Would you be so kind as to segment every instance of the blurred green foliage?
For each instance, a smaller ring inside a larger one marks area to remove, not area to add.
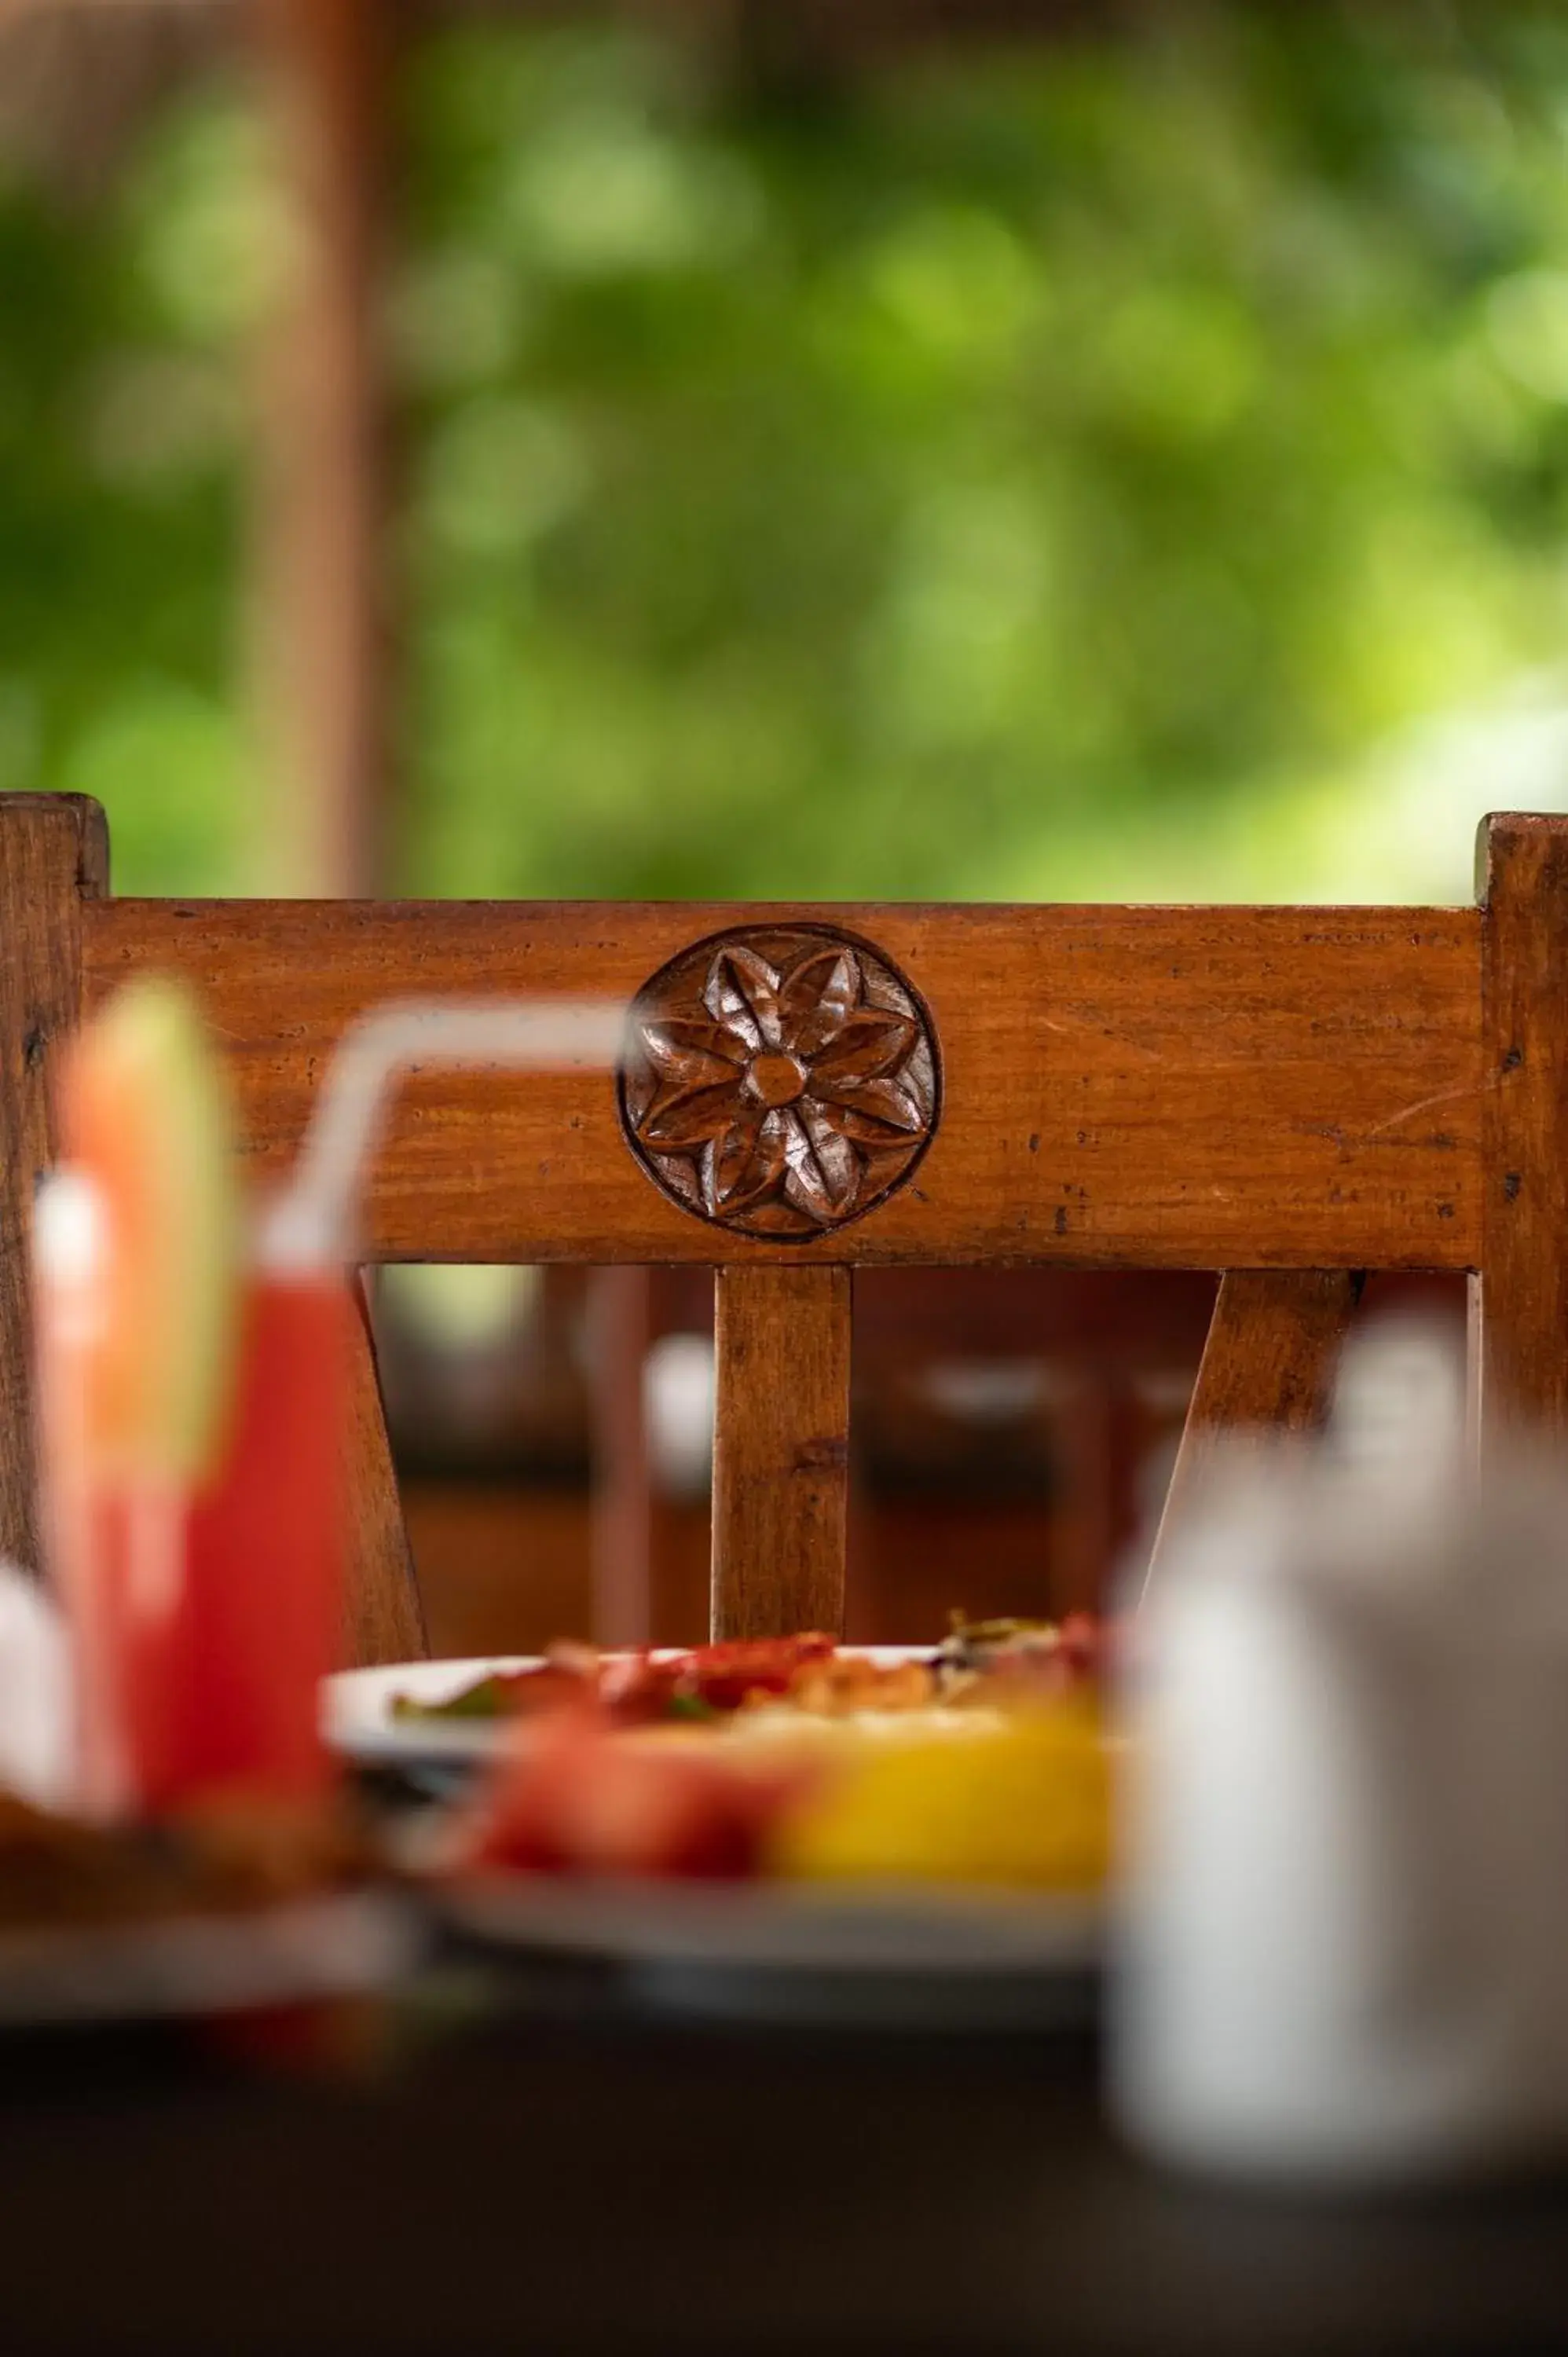
[[[1477,0],[1438,10],[1204,16],[1133,41],[949,56],[814,98],[714,91],[699,59],[628,33],[465,27],[424,44],[404,91],[407,241],[387,328],[406,410],[407,485],[396,553],[407,602],[401,882],[425,891],[594,895],[1269,896],[1466,891],[1469,816],[1490,799],[1555,799],[1568,774],[1568,27],[1552,12]],[[242,95],[214,93],[155,124],[112,199],[84,217],[17,185],[0,192],[0,783],[86,788],[110,804],[123,886],[239,888],[263,808],[239,660],[248,342],[287,247],[258,128]],[[1499,795],[1499,744],[1525,782]]]
[[[24,184],[0,184],[0,788],[68,788],[99,794],[113,814],[120,873],[131,881],[176,890],[234,883],[242,869],[246,745],[234,687],[239,500],[245,405],[229,316],[214,290],[256,255],[252,125],[242,109],[218,103],[156,127],[134,169],[109,200],[85,213]],[[228,216],[227,251],[201,253]]]

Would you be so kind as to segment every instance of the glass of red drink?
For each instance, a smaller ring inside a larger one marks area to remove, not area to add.
[[[48,1554],[72,1621],[78,1668],[81,1805],[97,1814],[157,1811],[224,1789],[308,1797],[328,1775],[318,1727],[319,1683],[336,1664],[342,1618],[348,1378],[358,1300],[353,1281],[359,1193],[389,1093],[400,1071],[427,1061],[499,1061],[524,1068],[614,1063],[624,1015],[617,1005],[501,1002],[394,1004],[375,1009],[349,1028],[328,1073],[290,1182],[262,1209],[239,1253],[238,1308],[215,1380],[232,1380],[223,1416],[193,1417],[189,1384],[164,1420],[139,1413],[140,1356],[127,1345],[127,1301],[165,1337],[203,1304],[200,1282],[185,1301],[124,1280],[157,1258],[179,1190],[167,1187],[161,1218],[151,1216],[161,1137],[113,1192],[102,1175],[113,1157],[113,1121],[99,1129],[99,1161],[57,1173],[40,1190],[35,1247]],[[202,1284],[236,1276],[233,1248],[201,1262]]]
[[[252,1268],[242,1283],[235,1386],[215,1463],[194,1480],[104,1456],[85,1423],[80,1356],[91,1343],[92,1269],[60,1267],[46,1234],[40,1257],[39,1342],[48,1554],[77,1640],[81,1799],[95,1814],[164,1809],[202,1792],[245,1787],[299,1796],[320,1788],[328,1770],[317,1722],[318,1681],[336,1664],[344,1534],[343,1449],[349,1350],[357,1305],[341,1271]]]

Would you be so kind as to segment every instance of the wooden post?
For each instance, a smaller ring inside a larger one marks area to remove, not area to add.
[[[1509,814],[1487,819],[1478,840],[1478,887],[1482,908],[1483,1149],[1482,1265],[1477,1284],[1477,1397],[1480,1442],[1487,1456],[1514,1420],[1559,1440],[1568,1432],[1568,818]]]
[[[82,968],[81,903],[107,889],[108,838],[102,813],[95,803],[78,796],[8,794],[0,797],[0,1087],[4,1150],[0,1161],[0,1557],[35,1571],[40,1565],[32,1391],[33,1360],[28,1257],[32,1201],[36,1181],[51,1159],[53,1143],[48,1083],[52,1048],[80,1017]]]
[[[301,896],[360,896],[385,888],[389,850],[386,408],[379,321],[386,174],[384,109],[391,10],[384,0],[265,0],[264,17],[285,168],[295,198],[299,253],[296,275],[264,355],[262,457],[257,501],[258,576],[255,614],[263,730],[270,747],[273,791],[267,797],[275,889]]]
[[[851,1323],[850,1277],[846,1268],[751,1265],[719,1269],[715,1292],[716,1404],[713,1519],[712,1627],[715,1640],[775,1635],[815,1628],[840,1634],[844,1615]]]
[[[1361,1271],[1229,1271],[1222,1275],[1208,1339],[1152,1555],[1152,1579],[1183,1515],[1189,1512],[1219,1440],[1266,1427],[1279,1433],[1304,1433],[1317,1427],[1327,1410],[1337,1356],[1365,1280]]]

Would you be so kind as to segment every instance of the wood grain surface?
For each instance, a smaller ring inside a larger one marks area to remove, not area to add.
[[[107,835],[101,809],[81,797],[51,794],[0,796],[0,922],[4,927],[4,954],[0,956],[0,1131],[5,1146],[0,1163],[0,1556],[36,1570],[39,1561],[32,1387],[32,1331],[27,1254],[34,1186],[51,1157],[49,1071],[54,1046],[79,1018],[81,975],[81,919],[85,900],[107,888]]]
[[[832,909],[674,904],[196,903],[113,900],[85,911],[87,985],[95,997],[137,969],[177,970],[199,984],[231,1061],[257,1172],[282,1170],[335,1039],[351,1015],[392,992],[632,995],[682,947],[732,925],[832,920],[886,952],[920,994],[938,1032],[943,1075],[942,1123],[921,1165],[899,1193],[820,1243],[785,1245],[727,1234],[663,1198],[621,1137],[611,1080],[596,1071],[501,1082],[482,1074],[428,1075],[410,1089],[394,1119],[369,1194],[367,1251],[371,1257],[778,1264],[822,1258],[877,1264],[1046,1262],[1081,1266],[1469,1268],[1481,1251],[1479,918],[1475,910],[836,906]]]
[[[842,1633],[844,1614],[851,1327],[850,1275],[844,1268],[749,1267],[721,1268],[714,1287],[717,1384],[713,1510],[712,1629],[715,1639],[733,1639],[813,1630]]]
[[[1328,1405],[1338,1353],[1363,1285],[1359,1273],[1345,1271],[1233,1271],[1221,1277],[1207,1343],[1159,1526],[1149,1575],[1153,1579],[1203,1485],[1220,1439],[1266,1428],[1277,1433],[1307,1433],[1320,1425]]]
[[[1483,1437],[1501,1435],[1517,1416],[1560,1436],[1568,1426],[1568,819],[1498,815],[1484,823],[1478,844],[1478,884],[1483,898],[1482,990],[1484,1114],[1483,1273],[1480,1277],[1478,1393]]]

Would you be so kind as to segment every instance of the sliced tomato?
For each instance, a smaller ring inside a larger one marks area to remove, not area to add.
[[[664,1660],[654,1660],[647,1652],[605,1663],[599,1675],[598,1693],[601,1704],[618,1727],[633,1727],[656,1724],[671,1717],[689,1657],[683,1654]]]
[[[810,1779],[796,1763],[763,1770],[725,1757],[721,1749],[663,1749],[625,1742],[600,1720],[567,1712],[544,1724],[501,1760],[464,1833],[464,1856],[469,1865],[543,1872],[735,1879],[757,1871],[772,1826]]]
[[[677,1691],[694,1696],[714,1711],[738,1709],[751,1694],[781,1695],[787,1692],[799,1670],[810,1662],[832,1655],[836,1641],[820,1631],[778,1640],[734,1641],[693,1649]]]

